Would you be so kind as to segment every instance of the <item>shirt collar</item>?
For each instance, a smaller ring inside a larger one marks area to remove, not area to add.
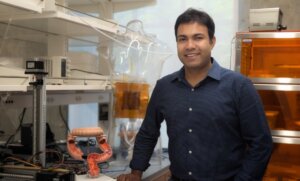
[[[214,58],[211,58],[212,62],[212,67],[210,69],[208,73],[208,77],[210,77],[216,80],[220,80],[221,78],[221,67]],[[181,80],[185,79],[184,74],[184,68],[183,66],[180,70],[174,73],[172,79],[171,79],[172,81],[177,80],[181,81]]]
[[[219,81],[221,78],[221,67],[213,57],[212,59],[212,66],[209,71],[208,74],[208,76],[214,79]]]

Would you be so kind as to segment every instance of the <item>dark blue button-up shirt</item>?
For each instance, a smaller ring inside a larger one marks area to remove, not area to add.
[[[170,168],[172,174],[179,178],[190,180],[208,181],[223,180],[239,180],[248,181],[261,180],[271,154],[272,146],[272,140],[260,98],[250,80],[240,74],[221,67],[216,61],[212,59],[213,64],[208,73],[208,76],[195,87],[191,87],[186,81],[183,68],[176,72],[158,80],[151,97],[145,118],[136,139],[133,158],[130,164],[130,168],[143,171],[148,168],[151,155],[154,147],[160,134],[160,124],[165,119],[167,127],[167,132],[169,139],[169,158],[171,163]]]

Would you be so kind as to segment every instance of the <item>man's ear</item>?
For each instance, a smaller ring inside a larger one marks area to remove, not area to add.
[[[212,49],[215,45],[216,41],[216,37],[214,36],[210,41],[211,47]]]

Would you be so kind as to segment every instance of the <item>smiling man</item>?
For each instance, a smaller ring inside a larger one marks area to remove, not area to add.
[[[141,180],[142,174],[149,166],[149,161],[160,133],[160,126],[162,121],[166,121],[169,140],[169,153],[171,177],[169,181],[261,181],[270,157],[272,149],[272,140],[261,101],[251,81],[242,75],[222,67],[217,62],[210,54],[217,40],[214,35],[215,27],[213,20],[207,13],[194,9],[188,9],[177,18],[175,25],[175,33],[177,44],[178,56],[184,66],[180,70],[158,80],[150,100],[145,118],[136,138],[133,157],[130,166],[133,171],[129,174],[123,174],[118,177],[119,181],[135,181]]]
[[[177,46],[178,56],[184,66],[185,74],[185,78],[192,87],[196,86],[196,84],[203,80],[207,76],[208,72],[212,65],[211,58],[211,50],[213,49],[216,40],[214,36],[210,37],[208,33],[208,28],[204,25],[202,25],[196,22],[189,22],[182,24],[178,25],[176,37],[177,41]]]

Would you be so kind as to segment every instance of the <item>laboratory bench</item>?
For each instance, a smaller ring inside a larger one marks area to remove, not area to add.
[[[168,157],[165,155],[164,155],[161,161],[161,163],[155,163],[151,164],[149,168],[143,173],[143,181],[168,181],[168,180],[170,176],[169,166],[170,164]],[[130,173],[131,171],[131,170],[127,165],[126,168],[121,169],[118,167],[114,166],[110,166],[109,168],[103,171],[105,175],[115,179],[121,174]]]

